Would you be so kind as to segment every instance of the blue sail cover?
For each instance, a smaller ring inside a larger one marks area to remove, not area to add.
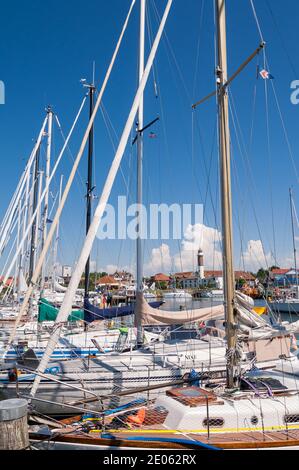
[[[117,307],[113,307],[102,309],[98,307],[91,304],[88,299],[84,299],[84,321],[87,323],[91,323],[95,321],[106,320],[113,319],[119,317],[125,317],[134,314],[135,307],[135,303],[130,304],[125,306]],[[150,306],[155,309],[159,308],[163,303],[162,301],[158,301],[149,303]]]

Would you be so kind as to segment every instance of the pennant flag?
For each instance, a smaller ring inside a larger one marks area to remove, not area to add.
[[[47,224],[51,224],[54,222],[52,220],[48,219],[46,221]]]
[[[157,135],[153,132],[152,131],[149,135],[150,138],[152,139],[157,138]]]
[[[274,77],[266,70],[264,69],[260,71],[260,73],[261,77],[265,80],[270,79],[274,79]]]

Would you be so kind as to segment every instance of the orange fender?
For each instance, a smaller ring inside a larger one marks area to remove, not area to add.
[[[127,419],[128,423],[137,425],[139,426],[143,424],[144,423],[146,411],[145,408],[141,408],[136,415],[129,415]]]

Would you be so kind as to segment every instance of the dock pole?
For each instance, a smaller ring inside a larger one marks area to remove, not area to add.
[[[11,399],[9,400],[0,401],[0,450],[24,450],[29,448],[28,415],[28,404],[26,400],[22,399]]]

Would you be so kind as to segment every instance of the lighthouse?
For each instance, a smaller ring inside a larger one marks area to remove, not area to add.
[[[204,262],[204,258],[202,249],[199,249],[198,252],[198,268],[199,276],[200,280],[203,280],[205,277]]]

